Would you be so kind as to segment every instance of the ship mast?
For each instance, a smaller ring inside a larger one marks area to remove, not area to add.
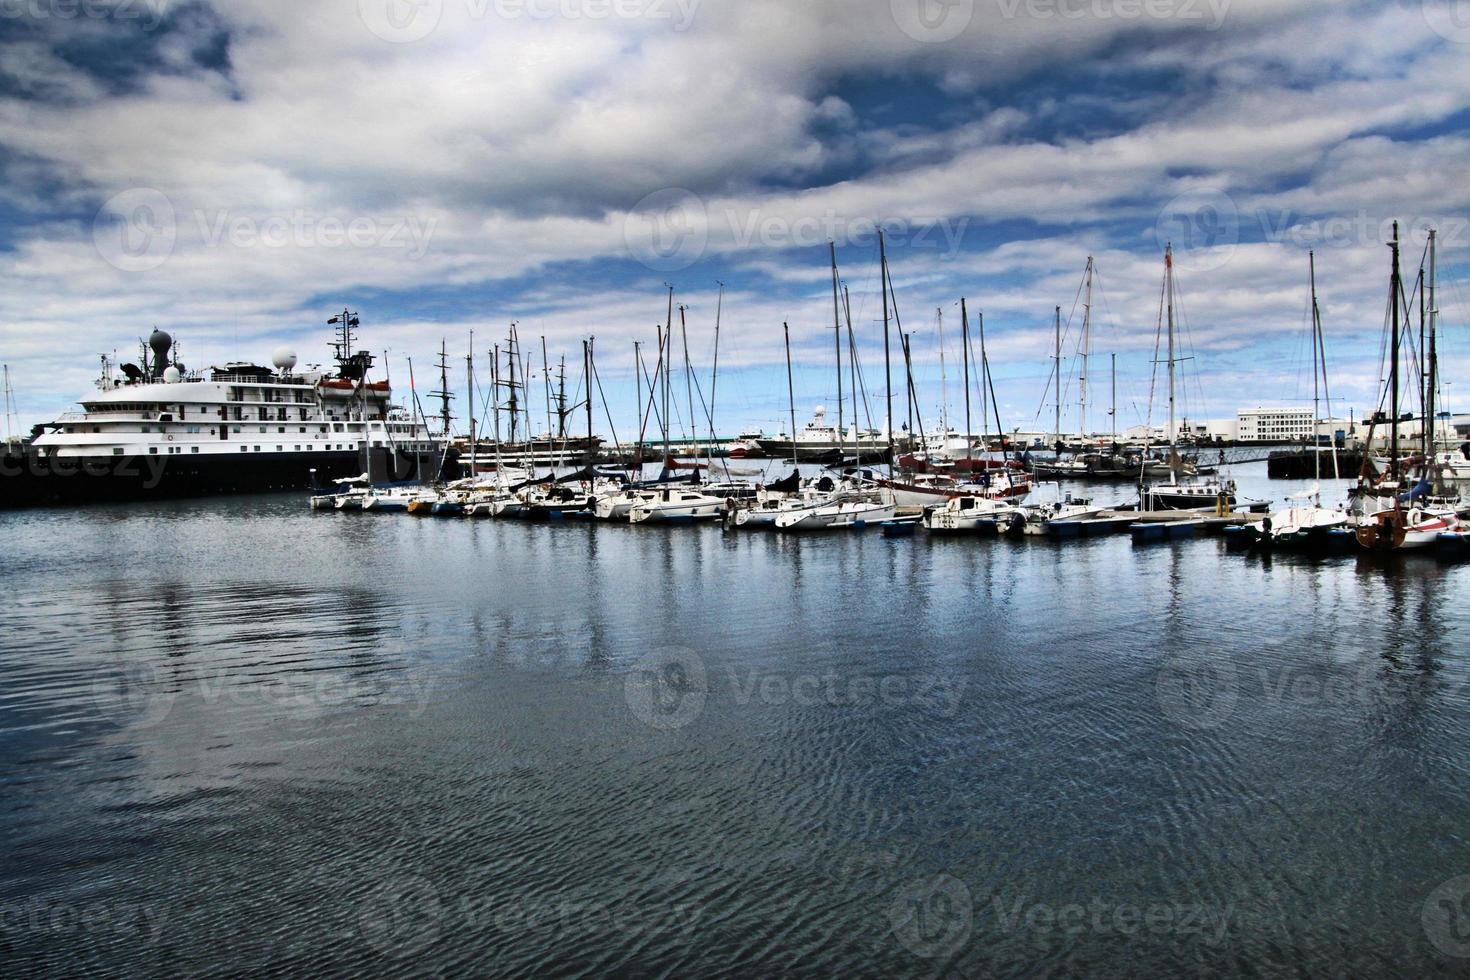
[[[1083,323],[1082,324],[1082,360],[1079,381],[1080,393],[1079,408],[1080,406],[1079,434],[1085,442],[1087,438],[1087,412],[1088,386],[1090,370],[1090,313],[1092,302],[1094,259],[1090,255],[1087,260]]]
[[[941,402],[940,406],[941,418],[941,433],[940,452],[943,453],[947,446],[949,428],[947,414],[947,368],[942,319],[942,307],[936,307],[936,327],[938,339],[941,374]]]
[[[839,457],[841,456],[844,443],[843,418],[843,398],[841,352],[841,328],[838,289],[838,269],[835,256],[835,242],[829,241],[834,319],[834,340],[836,359],[837,403],[838,412],[837,429]]]
[[[1436,392],[1438,368],[1437,361],[1437,342],[1436,333],[1438,312],[1435,296],[1437,230],[1430,229],[1428,233],[1429,266],[1428,293],[1428,315],[1427,380],[1425,406],[1425,416],[1427,429],[1425,461],[1426,471],[1430,470],[1434,463],[1436,428]]]
[[[1398,221],[1393,222],[1393,237],[1389,244],[1392,253],[1391,294],[1390,312],[1392,336],[1391,340],[1390,393],[1391,430],[1390,435],[1390,475],[1395,482],[1399,479],[1400,471],[1398,455],[1399,443],[1399,375],[1400,345],[1399,299],[1400,295],[1400,246],[1398,234]]]
[[[794,404],[794,392],[790,351],[789,330],[789,324],[783,321],[783,334],[785,346],[787,375],[788,375],[788,396],[791,424],[791,442],[793,467],[798,464],[796,437],[796,416]]]
[[[885,388],[886,397],[885,428],[890,480],[894,475],[894,443],[893,432],[891,364],[888,291],[887,282],[887,266],[884,233],[879,229],[878,234],[880,257],[880,289],[882,296],[884,336]]]
[[[963,296],[960,301],[962,316],[961,324],[962,334],[963,376],[964,386],[966,460],[970,461],[972,457],[970,380],[969,363],[969,342],[968,319],[966,301]]]
[[[431,396],[438,397],[441,401],[441,421],[443,437],[447,442],[450,436],[450,423],[452,419],[450,403],[454,396],[449,388],[447,380],[447,345],[441,338],[441,348],[438,365],[441,375],[440,386],[439,390],[431,392]]]
[[[7,447],[17,441],[14,432],[14,420],[16,415],[13,390],[10,379],[8,364],[3,366],[3,387],[5,406],[6,443]]]
[[[1054,429],[1056,448],[1059,458],[1062,444],[1060,428],[1061,410],[1061,333],[1060,306],[1055,306],[1055,324],[1054,333],[1055,337],[1054,358],[1054,408],[1055,412]]]
[[[1165,261],[1166,265],[1167,346],[1169,466],[1174,482],[1177,486],[1180,470],[1180,462],[1177,450],[1177,434],[1175,426],[1175,380],[1174,291],[1172,265],[1172,243],[1166,245]]]
[[[474,361],[473,328],[469,334],[469,352],[466,357],[467,375],[467,391],[469,418],[469,457],[470,477],[474,476],[476,472],[476,456],[477,452],[476,431],[474,374],[473,367]]]

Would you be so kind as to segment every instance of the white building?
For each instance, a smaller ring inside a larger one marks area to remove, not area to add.
[[[1242,409],[1237,412],[1236,437],[1241,442],[1265,442],[1278,443],[1311,439],[1313,432],[1313,411],[1307,408],[1258,408]]]

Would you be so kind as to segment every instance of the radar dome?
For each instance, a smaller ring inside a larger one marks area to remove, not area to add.
[[[821,405],[817,405],[814,409],[813,414],[816,416],[824,416],[826,412],[825,406]]]
[[[298,359],[296,353],[289,348],[284,346],[276,349],[272,355],[272,364],[280,371],[284,372],[289,371],[295,367]]]
[[[163,371],[163,378],[165,382],[171,384],[180,382],[182,378],[182,374],[178,367],[170,365]]]

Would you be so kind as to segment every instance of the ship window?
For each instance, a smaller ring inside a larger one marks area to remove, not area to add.
[[[92,430],[94,434],[95,433],[100,433],[100,427],[98,426],[94,426]]]
[[[237,434],[241,432],[241,426],[233,426],[232,431]]]
[[[301,426],[300,428],[300,432],[305,433],[307,430],[305,426]]]
[[[297,451],[297,452],[301,451],[301,446],[298,444],[294,445],[293,446],[293,451]]]
[[[193,453],[197,454],[199,451],[199,447],[195,446],[194,447],[190,447],[191,449],[191,453]]]
[[[158,450],[157,451],[157,447],[149,447],[149,453],[156,455]]]
[[[258,445],[257,445],[253,447],[253,448],[255,452],[259,452],[262,448]]]
[[[283,433],[286,431],[284,426],[282,426],[278,427],[278,433]]]
[[[277,452],[279,452],[283,451],[283,446],[279,445],[275,446]]]
[[[323,425],[319,427],[321,432],[325,434],[328,430],[328,427],[325,425]]]
[[[259,426],[259,431],[263,433],[267,430],[265,426]]]
[[[247,452],[249,451],[249,447],[245,446],[242,446],[241,449],[242,452]]]
[[[141,432],[146,433],[151,432],[151,427],[147,425],[143,425],[140,429]]]
[[[112,454],[116,456],[123,455],[124,451],[122,448],[113,448]]]
[[[70,426],[65,426],[65,433],[74,433],[74,428]]]

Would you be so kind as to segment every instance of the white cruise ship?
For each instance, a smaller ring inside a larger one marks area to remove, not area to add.
[[[95,390],[81,399],[82,411],[69,413],[44,426],[25,448],[9,448],[0,464],[0,507],[190,496],[321,487],[340,479],[366,474],[373,482],[436,478],[444,446],[415,415],[392,404],[389,382],[367,379],[374,357],[366,351],[353,351],[357,315],[345,312],[327,321],[336,326],[335,371],[312,366],[298,370],[296,353],[282,347],[272,355],[272,368],[237,361],[191,373],[178,361],[169,334],[155,330],[142,350],[141,364],[115,364],[105,356]]]

